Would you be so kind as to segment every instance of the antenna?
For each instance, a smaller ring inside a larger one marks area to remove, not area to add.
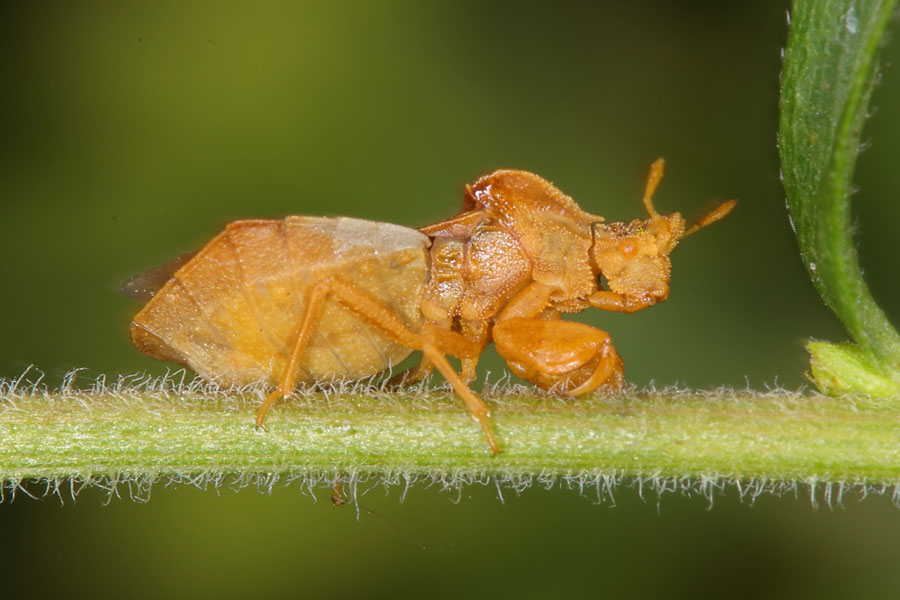
[[[733,210],[737,203],[737,199],[732,199],[722,203],[708,213],[697,220],[692,226],[685,230],[680,239],[683,239],[699,230],[716,222],[723,218]]]
[[[655,220],[660,218],[654,207],[652,201],[652,197],[663,175],[665,162],[663,158],[658,158],[651,166],[644,193],[643,202],[651,218]]]

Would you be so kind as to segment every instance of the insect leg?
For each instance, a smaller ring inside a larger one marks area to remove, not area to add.
[[[268,412],[275,402],[292,391],[295,385],[296,373],[303,351],[308,343],[316,321],[320,314],[329,290],[327,286],[316,284],[311,290],[292,351],[287,364],[277,387],[267,398],[257,413],[256,422],[256,427],[262,427]]]
[[[441,372],[464,402],[472,415],[481,425],[489,446],[494,454],[500,454],[500,448],[494,436],[488,418],[490,413],[486,406],[466,385],[446,359],[442,352],[430,344],[426,344],[423,348],[423,352],[434,362],[437,369]]]
[[[268,410],[275,401],[291,390],[295,379],[295,372],[312,331],[313,326],[321,311],[325,298],[330,294],[339,302],[382,331],[398,343],[410,348],[421,350],[448,381],[466,404],[473,416],[481,425],[491,449],[495,454],[501,452],[488,422],[489,411],[486,406],[466,385],[443,355],[448,354],[462,358],[476,358],[480,353],[483,347],[458,333],[426,324],[419,333],[414,333],[387,308],[360,288],[333,277],[328,277],[316,283],[311,292],[290,360],[277,390],[269,396],[257,416],[257,424],[261,425]]]
[[[412,385],[426,378],[433,371],[434,366],[426,356],[423,356],[419,364],[390,378],[387,383],[387,387],[400,387]]]
[[[595,369],[589,378],[574,388],[565,392],[569,396],[579,396],[592,392],[602,385],[606,384],[613,389],[622,389],[624,382],[623,361],[610,343],[605,346]]]
[[[592,294],[587,298],[592,307],[613,312],[632,313],[656,304],[656,300],[649,296],[638,298],[630,298],[621,294],[606,290],[600,290]]]
[[[330,279],[330,287],[337,300],[366,319],[398,342],[408,347],[421,350],[448,381],[457,393],[463,400],[473,416],[481,425],[492,451],[496,454],[500,451],[488,420],[489,412],[486,406],[468,387],[445,358],[445,353],[464,359],[476,359],[484,347],[458,333],[426,324],[418,334],[412,332],[385,307],[354,286],[349,285],[337,279]]]
[[[390,378],[386,384],[390,387],[400,387],[412,385],[424,379],[430,375],[434,369],[434,365],[427,356],[423,355],[418,365],[413,367]],[[448,329],[452,326],[449,318],[446,322],[434,323]]]
[[[555,289],[545,284],[537,282],[532,282],[511,298],[497,318],[498,322],[511,318],[537,318],[551,303],[550,298]]]
[[[483,318],[478,320],[469,320],[461,322],[462,335],[476,344],[479,349],[488,345],[488,332],[489,322]],[[422,360],[419,365],[408,370],[394,377],[388,382],[392,385],[408,385],[419,381],[431,373],[435,366],[427,356],[423,356]],[[468,385],[475,379],[480,350],[471,357],[461,357],[461,367],[460,378]],[[449,323],[432,323],[436,330],[450,330],[450,325]]]
[[[592,391],[604,384],[619,389],[623,383],[623,368],[621,359],[612,344],[609,335],[602,331],[581,323],[557,320],[511,318],[495,324],[493,332],[496,347],[515,374],[544,389],[555,389],[567,395],[581,395]]]
[[[489,333],[488,335],[489,321],[486,319],[478,319],[476,320],[464,320],[460,323],[462,335],[468,339],[473,341],[482,348],[486,347],[489,342]],[[465,357],[461,357],[461,378],[467,385],[474,381],[480,352],[473,357],[469,358]]]

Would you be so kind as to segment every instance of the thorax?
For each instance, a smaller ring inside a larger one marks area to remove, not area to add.
[[[431,322],[445,322],[460,319],[469,321],[489,319],[498,313],[510,298],[532,280],[532,264],[521,251],[518,241],[508,232],[488,223],[480,225],[469,237],[438,236],[433,239],[430,251],[430,277],[426,284],[422,306],[423,315]]]

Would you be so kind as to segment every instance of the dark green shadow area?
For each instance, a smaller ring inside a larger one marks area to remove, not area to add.
[[[711,511],[705,498],[647,495],[642,502],[634,489],[620,488],[615,507],[594,504],[594,492],[527,490],[519,495],[507,492],[500,503],[495,488],[468,487],[460,497],[437,490],[411,489],[399,504],[399,489],[386,494],[379,487],[362,496],[358,521],[354,505],[331,506],[329,489],[318,489],[318,502],[292,488],[276,487],[271,495],[223,490],[220,494],[188,488],[155,490],[148,505],[115,499],[105,507],[101,492],[84,493],[73,507],[48,499],[40,503],[20,501],[4,509],[11,524],[6,530],[11,539],[40,541],[6,562],[12,572],[31,572],[36,564],[53,566],[54,575],[94,597],[112,597],[127,589],[130,597],[191,597],[242,598],[250,595],[324,597],[455,598],[465,586],[477,596],[534,598],[579,593],[626,596],[630,598],[699,597],[834,598],[877,594],[896,585],[897,545],[890,542],[900,534],[897,510],[887,498],[847,499],[844,508],[811,510],[808,499],[760,497],[753,507],[739,502],[734,490],[716,498]],[[80,551],[71,554],[62,540],[76,540]]]

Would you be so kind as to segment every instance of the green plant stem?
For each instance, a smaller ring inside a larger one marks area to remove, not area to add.
[[[508,396],[488,400],[503,454],[492,456],[478,427],[459,402],[438,394],[423,396],[372,394],[315,395],[281,404],[270,414],[266,431],[255,430],[252,421],[260,399],[222,396],[206,397],[174,393],[72,393],[61,396],[17,395],[0,400],[0,479],[7,481],[30,479],[144,477],[265,473],[284,475],[324,472],[509,476],[600,475],[651,477],[784,480],[788,481],[896,484],[900,479],[900,412],[840,399],[782,393],[719,392],[703,394],[681,392],[639,393],[574,400],[536,396]]]
[[[900,336],[873,299],[862,276],[853,242],[850,209],[853,174],[871,93],[878,71],[878,55],[886,29],[896,8],[896,0],[795,0],[791,12],[792,24],[787,46],[782,77],[780,140],[784,184],[803,259],[815,286],[825,302],[835,313],[870,361],[880,366],[883,375],[900,380]]]

